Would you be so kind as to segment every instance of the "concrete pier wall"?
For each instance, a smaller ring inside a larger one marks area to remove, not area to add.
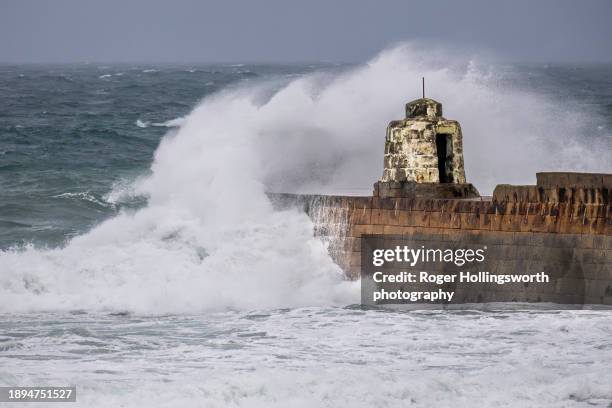
[[[533,301],[539,299],[566,303],[571,296],[589,303],[612,305],[612,218],[607,187],[562,187],[550,185],[545,188],[541,186],[498,186],[492,198],[462,199],[447,199],[335,196],[272,194],[271,198],[280,206],[297,206],[312,217],[316,215],[315,232],[329,243],[329,252],[350,279],[359,279],[361,260],[361,239],[363,235],[402,236],[416,245],[454,242],[458,247],[483,244],[490,247],[487,266],[491,273],[535,273],[543,271],[555,274],[558,283],[552,293],[536,293],[530,288],[516,288],[516,300]],[[559,194],[559,188],[569,188],[571,194]],[[547,194],[537,193],[543,189]],[[496,298],[492,291],[491,300]]]

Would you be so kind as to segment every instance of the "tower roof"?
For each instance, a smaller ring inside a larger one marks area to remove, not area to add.
[[[441,103],[429,98],[421,98],[410,102],[406,104],[405,108],[406,110],[406,118],[426,117],[431,119],[436,118],[442,117],[442,105]]]

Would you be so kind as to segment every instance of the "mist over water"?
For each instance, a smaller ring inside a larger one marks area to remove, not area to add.
[[[0,311],[55,310],[122,310],[144,313],[180,313],[230,309],[346,304],[358,302],[355,284],[343,281],[341,272],[328,256],[324,244],[313,237],[311,220],[296,211],[274,211],[264,192],[348,192],[367,194],[381,173],[384,129],[389,121],[403,117],[403,103],[418,96],[420,76],[427,77],[427,96],[443,102],[445,116],[462,122],[467,177],[484,194],[490,194],[495,183],[533,183],[536,170],[610,171],[609,127],[596,128],[597,115],[521,89],[499,79],[495,71],[446,50],[423,51],[407,44],[384,52],[364,65],[334,72],[326,70],[296,77],[272,77],[222,89],[204,99],[190,114],[165,124],[170,129],[155,152],[149,172],[127,186],[124,182],[105,198],[145,197],[147,205],[137,210],[125,210],[60,247],[49,249],[29,247],[4,251],[0,256]],[[132,124],[145,130],[156,121],[148,120]]]

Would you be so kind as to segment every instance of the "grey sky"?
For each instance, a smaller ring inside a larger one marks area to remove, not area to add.
[[[612,61],[612,0],[502,0],[439,1],[361,0],[253,0],[249,1],[227,0],[210,1],[180,0],[165,1],[153,0],[0,0],[0,62],[79,62],[92,61],[125,62],[315,61],[358,61],[370,57],[385,47],[402,40],[430,41],[492,52],[510,60],[551,61]]]

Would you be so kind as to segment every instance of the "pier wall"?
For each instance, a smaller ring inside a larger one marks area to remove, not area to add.
[[[488,245],[488,270],[492,273],[537,273],[543,271],[555,275],[557,284],[552,293],[535,293],[532,289],[515,287],[517,301],[558,301],[565,304],[572,296],[587,303],[612,305],[612,219],[607,186],[567,187],[550,184],[545,186],[497,186],[493,197],[472,199],[448,199],[336,196],[273,194],[272,199],[280,205],[300,206],[315,222],[315,233],[329,243],[329,252],[350,279],[359,279],[361,260],[361,240],[363,235],[401,236],[416,246],[435,247],[436,243],[461,247]],[[495,293],[491,292],[491,301],[495,300]]]

